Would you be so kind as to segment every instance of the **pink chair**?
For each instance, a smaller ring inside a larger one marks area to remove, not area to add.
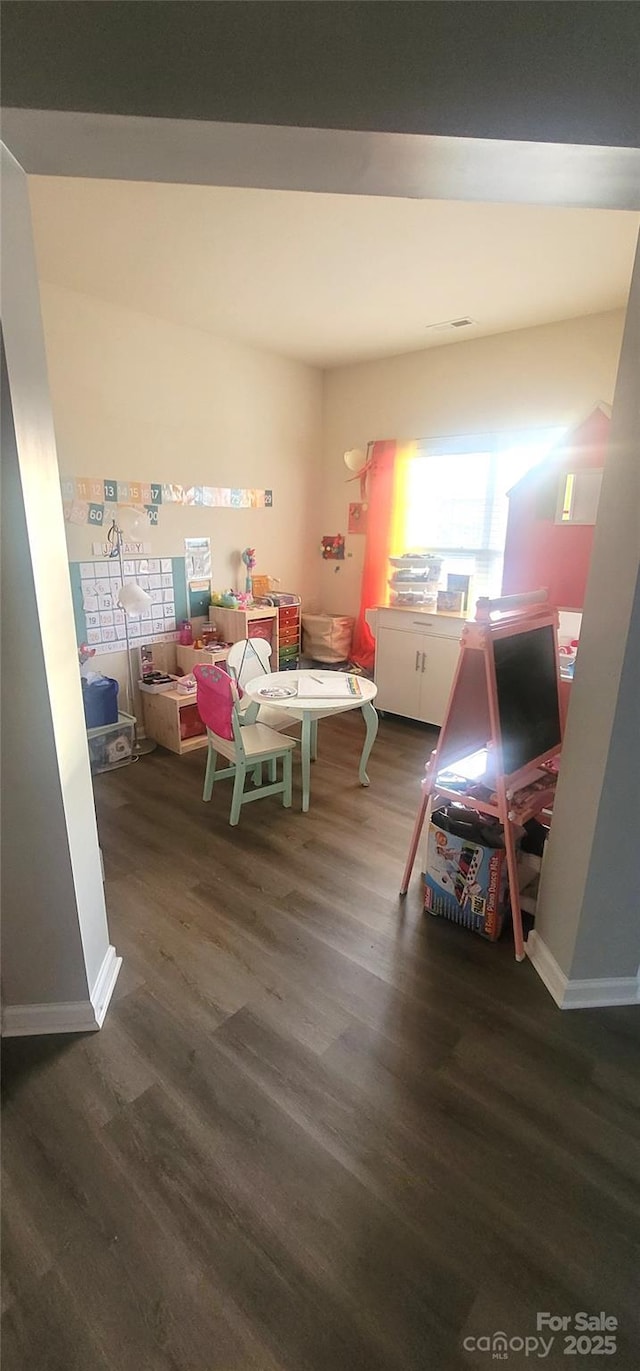
[[[197,704],[200,715],[207,728],[208,752],[203,794],[203,800],[210,801],[214,782],[218,780],[233,777],[234,781],[230,818],[230,825],[238,824],[242,804],[271,795],[282,794],[284,807],[292,807],[292,751],[296,745],[295,740],[279,734],[264,724],[254,721],[257,709],[252,709],[243,714],[237,708],[242,691],[222,668],[215,665],[197,665],[193,670],[197,683]],[[248,770],[254,774],[256,788],[245,794],[245,778]],[[218,752],[230,762],[232,766],[216,771]],[[281,756],[283,763],[283,781],[277,781],[277,761]],[[262,763],[267,762],[269,784],[262,785]]]

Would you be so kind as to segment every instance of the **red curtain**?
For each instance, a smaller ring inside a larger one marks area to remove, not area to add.
[[[354,662],[364,670],[373,670],[375,653],[375,640],[365,620],[365,610],[387,602],[388,558],[390,554],[394,512],[396,461],[400,445],[394,440],[376,442],[373,446],[368,483],[367,531],[359,616],[355,624],[351,655]]]

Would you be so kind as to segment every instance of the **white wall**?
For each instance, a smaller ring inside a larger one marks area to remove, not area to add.
[[[73,877],[41,638],[8,385],[3,359],[2,376],[2,613],[1,617],[2,683],[2,969],[4,1006],[77,1000],[88,997],[88,981],[80,944]]]
[[[639,663],[640,651],[640,606],[639,593],[640,533],[640,248],[631,288],[615,394],[607,461],[604,473],[587,588],[576,673],[572,691],[554,817],[540,887],[536,932],[564,974],[579,982],[611,977],[633,998],[640,957],[640,896],[638,892],[638,776],[640,769]]]
[[[39,1009],[57,1007],[55,1022],[59,1030],[98,1026],[120,966],[109,940],[75,641],[61,498],[25,174],[2,147],[2,323],[7,375],[3,377],[2,434],[3,457],[2,694],[3,799],[2,810],[3,950],[3,1032],[43,1031]],[[72,1023],[64,1016],[71,1005]]]
[[[274,490],[274,510],[233,511],[163,506],[159,527],[144,534],[158,554],[184,555],[184,536],[208,534],[212,541],[214,581],[219,588],[238,583],[237,552],[248,544],[257,547],[258,569],[280,578],[283,587],[300,592],[308,606],[355,614],[358,608],[364,539],[359,534],[348,537],[345,563],[323,562],[318,547],[323,533],[346,532],[348,500],[359,499],[359,482],[347,484],[343,450],[383,437],[408,438],[540,424],[571,423],[599,400],[612,401],[625,312],[617,311],[331,370],[322,374],[316,369],[110,304],[97,299],[42,282],[42,306],[61,474],[265,487]],[[69,557],[77,561],[89,554],[95,534],[88,527],[67,525]],[[102,657],[100,668],[124,681],[124,663],[121,657]]]
[[[323,481],[317,534],[346,532],[348,501],[360,499],[358,481],[348,484],[342,453],[352,447],[365,449],[369,440],[389,438],[407,439],[468,432],[487,432],[507,428],[570,423],[583,416],[599,401],[612,402],[624,322],[624,310],[605,313],[337,369],[325,373]],[[321,603],[328,611],[354,613],[358,609],[364,537],[356,535],[347,538],[345,563],[319,563]]]
[[[42,282],[42,309],[61,476],[89,476],[273,489],[273,509],[237,510],[163,505],[158,526],[143,533],[157,555],[184,555],[184,536],[211,536],[214,584],[218,588],[243,587],[234,557],[247,545],[256,547],[258,571],[280,578],[282,587],[309,597],[314,591],[315,563],[312,555],[321,438],[322,374],[313,368],[113,305],[97,299]],[[87,557],[100,534],[86,526],[67,524],[68,554],[73,561]],[[100,658],[100,669],[124,679],[124,656]]]

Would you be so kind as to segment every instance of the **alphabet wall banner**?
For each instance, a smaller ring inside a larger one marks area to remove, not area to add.
[[[146,516],[151,525],[158,525],[160,507],[169,504],[215,508],[240,509],[265,509],[273,507],[273,491],[269,489],[196,486],[185,487],[178,483],[144,482],[135,480],[119,481],[109,478],[67,477],[60,480],[65,521],[78,524],[107,525],[115,516],[115,508],[119,505],[135,506]]]

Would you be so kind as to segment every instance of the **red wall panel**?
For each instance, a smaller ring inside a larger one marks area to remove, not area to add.
[[[549,460],[523,478],[510,494],[503,577],[502,594],[513,594],[548,586],[550,603],[562,608],[582,610],[595,526],[554,523],[558,486],[563,475],[590,467],[599,469],[604,465],[610,418],[599,407],[567,437]]]

